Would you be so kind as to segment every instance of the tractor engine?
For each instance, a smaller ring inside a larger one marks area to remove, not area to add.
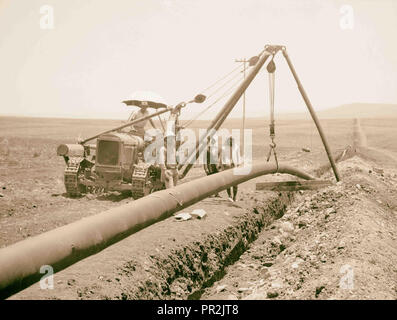
[[[115,190],[122,191],[126,189],[130,191],[130,187],[125,185],[123,187],[123,182],[131,182],[134,166],[138,164],[139,160],[143,160],[140,156],[142,153],[144,145],[143,141],[140,137],[125,133],[114,132],[102,135],[97,140],[96,148],[95,171],[97,178],[96,184],[101,186],[107,190]]]
[[[64,182],[68,196],[79,196],[83,193],[101,190],[108,191],[131,192],[134,198],[138,198],[146,195],[154,191],[164,188],[163,182],[160,181],[161,171],[159,167],[154,165],[146,164],[143,158],[144,142],[141,137],[129,133],[119,132],[111,132],[99,136],[95,145],[67,144],[60,145],[57,150],[57,154],[64,157],[67,166],[64,173]]]

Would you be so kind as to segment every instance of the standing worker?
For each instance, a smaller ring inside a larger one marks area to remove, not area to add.
[[[226,139],[224,147],[222,147],[220,157],[219,157],[222,164],[222,170],[230,169],[240,165],[241,164],[239,147],[231,135]],[[229,197],[229,201],[234,202],[237,200],[238,185],[235,185],[227,189],[227,193]],[[232,188],[233,190],[233,197],[232,194]]]
[[[177,168],[176,157],[176,147],[175,134],[172,132],[167,132],[164,140],[164,144],[159,150],[158,163],[161,169],[161,181],[165,183],[166,189],[171,188],[177,185],[179,178],[179,173]]]
[[[208,137],[207,141],[206,162],[204,165],[204,169],[207,175],[210,175],[215,174],[221,171],[222,170],[221,165],[220,159],[219,158],[219,154],[218,150],[214,146],[217,141],[217,136],[213,134],[212,138]],[[220,197],[219,192],[214,195],[216,197]]]

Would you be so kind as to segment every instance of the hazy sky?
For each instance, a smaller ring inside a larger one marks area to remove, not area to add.
[[[347,1],[305,0],[120,0],[0,0],[0,114],[110,118],[126,118],[131,109],[120,102],[137,90],[151,90],[164,97],[171,105],[190,98],[234,67],[236,58],[250,57],[260,52],[266,44],[286,44],[290,56],[315,108],[319,109],[357,102],[397,103],[397,0],[353,0]],[[276,59],[276,107],[278,111],[302,112],[305,107],[281,54]],[[268,111],[267,73],[263,69],[247,92],[247,116],[264,116]],[[54,29],[40,29],[40,7],[47,4],[54,8]],[[343,5],[350,5],[353,10],[353,29],[341,28],[341,20],[347,16],[341,9]],[[206,105],[192,105],[183,112],[191,116],[203,109]],[[241,115],[241,102],[232,115]],[[203,118],[213,117],[213,111]]]

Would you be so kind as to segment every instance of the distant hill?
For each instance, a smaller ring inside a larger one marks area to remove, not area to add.
[[[341,119],[364,118],[396,118],[397,121],[397,104],[386,104],[364,103],[353,103],[322,110],[315,111],[320,119]],[[307,120],[311,119],[309,112],[307,111],[296,113],[278,113],[276,108],[275,113],[276,120]],[[110,115],[106,118],[90,118],[58,117],[53,118],[59,119],[81,119],[79,120],[87,119],[106,122],[109,121],[113,121],[116,125],[124,123],[125,119],[119,119]],[[53,117],[26,115],[0,114],[0,117],[17,118],[31,118],[44,119],[51,118]],[[269,117],[265,117],[247,117],[246,121],[250,121],[250,124],[256,123],[260,126],[264,120],[268,121]],[[225,124],[236,127],[241,126],[241,118],[234,117],[227,119]],[[192,127],[203,128],[207,126],[210,120],[197,120],[193,122]],[[188,121],[185,117],[180,120],[182,124]],[[153,120],[157,123],[157,119]]]
[[[342,119],[365,118],[373,119],[374,118],[396,118],[397,122],[397,104],[382,104],[360,103],[352,103],[315,112],[320,119]],[[276,121],[283,120],[311,120],[309,112],[291,113],[277,113],[276,109]],[[262,126],[264,122],[268,122],[270,118],[258,117],[257,118],[251,117],[247,117],[246,121],[249,122],[249,127]],[[231,127],[238,128],[242,126],[241,118],[228,118],[225,122],[225,127]],[[209,120],[195,120],[191,126],[191,127],[204,128],[208,125]],[[187,121],[182,119],[182,123]]]
[[[367,118],[397,118],[397,104],[383,104],[361,103],[355,103],[351,104],[348,104],[319,111],[316,112],[319,118],[326,119],[334,119]],[[293,119],[310,119],[310,115],[308,111],[307,112],[297,113],[284,113],[276,114],[277,118],[286,120]]]
[[[352,104],[344,105],[338,107],[332,108],[319,112],[319,116],[330,118],[382,118],[397,117],[397,104],[381,104],[359,103]]]

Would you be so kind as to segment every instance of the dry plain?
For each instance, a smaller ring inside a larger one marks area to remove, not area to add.
[[[397,118],[382,119],[361,119],[361,127],[368,144],[359,155],[340,163],[343,183],[324,190],[298,193],[279,216],[268,216],[263,224],[238,253],[234,253],[233,261],[214,263],[195,281],[186,278],[198,276],[193,270],[179,275],[174,269],[183,268],[180,264],[190,264],[189,255],[179,256],[182,249],[200,237],[205,238],[220,233],[221,229],[243,219],[252,209],[271,201],[273,192],[255,192],[255,182],[274,180],[279,177],[261,177],[241,185],[237,203],[233,205],[226,201],[226,192],[221,192],[222,199],[209,198],[191,207],[207,210],[208,220],[178,223],[171,217],[145,229],[96,255],[80,262],[57,274],[55,290],[44,292],[35,285],[12,297],[16,299],[32,298],[79,299],[194,298],[247,299],[307,299],[328,298],[355,299],[380,298],[393,299],[397,298],[397,244],[396,240],[397,184],[396,158],[397,152]],[[63,183],[64,160],[55,153],[57,144],[75,142],[78,137],[86,137],[120,124],[119,120],[88,120],[0,117],[0,246],[5,246],[133,200],[115,193],[83,197],[76,199],[66,197]],[[280,160],[310,173],[328,161],[314,125],[311,120],[281,120],[277,122],[277,152]],[[321,119],[322,124],[334,154],[341,153],[348,145],[353,146],[353,119]],[[267,121],[248,119],[246,127],[253,130],[253,161],[265,161],[269,142]],[[338,286],[340,264],[356,265],[356,288],[342,291]],[[180,262],[173,260],[177,266],[171,266],[167,275],[159,274],[155,267],[163,256],[169,256],[178,251]],[[137,283],[135,274],[145,270],[151,283]],[[241,121],[231,119],[223,126],[230,129],[241,129]],[[135,265],[119,276],[115,270],[135,259]],[[204,171],[197,167],[188,175],[187,180],[204,175]],[[193,128],[205,128],[208,122],[196,121]],[[368,241],[363,241],[359,232],[372,234]],[[173,273],[172,281],[160,282],[162,276],[169,280],[169,272]],[[324,177],[333,180],[331,173],[326,172]],[[351,223],[353,218],[354,224],[349,228],[341,228]],[[315,249],[310,241],[316,237]],[[303,152],[301,148],[308,148],[311,152]],[[142,255],[140,259],[128,255]],[[137,294],[136,287],[144,288]],[[324,212],[333,212],[324,218]],[[344,247],[338,250],[341,240]],[[292,230],[283,230],[292,225]]]

